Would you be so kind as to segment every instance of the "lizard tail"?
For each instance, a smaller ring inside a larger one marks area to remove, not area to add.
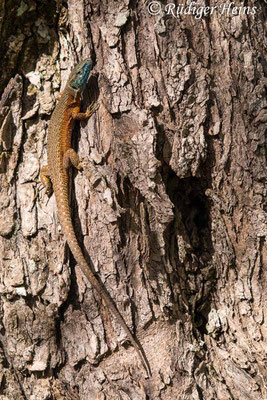
[[[99,294],[102,298],[106,304],[108,308],[113,314],[123,328],[129,340],[135,349],[148,375],[148,376],[152,376],[150,366],[144,351],[140,343],[136,337],[134,337],[117,308],[115,304],[102,283],[98,279],[94,273],[90,263],[87,262],[82,252],[77,240],[72,223],[70,210],[69,205],[65,206],[68,202],[57,201],[58,206],[59,210],[58,214],[63,217],[60,222],[65,236],[68,244],[73,255],[77,263],[81,269],[83,273],[93,287]]]

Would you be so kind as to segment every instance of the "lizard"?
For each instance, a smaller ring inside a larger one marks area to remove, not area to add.
[[[53,112],[49,123],[47,145],[47,154],[48,164],[42,167],[40,174],[40,178],[42,183],[45,188],[45,193],[50,194],[54,191],[60,223],[67,243],[77,263],[85,276],[93,287],[104,301],[107,307],[112,313],[118,321],[124,330],[128,339],[135,349],[148,375],[151,376],[151,372],[149,364],[143,349],[138,340],[131,332],[105,287],[95,274],[91,265],[85,258],[76,237],[72,221],[68,195],[69,189],[69,183],[68,168],[74,165],[79,171],[82,167],[78,155],[71,146],[71,141],[72,131],[74,127],[75,121],[87,120],[95,112],[96,107],[90,105],[84,113],[80,112],[81,97],[87,83],[92,66],[92,60],[88,58],[76,65],[71,73],[64,90]]]

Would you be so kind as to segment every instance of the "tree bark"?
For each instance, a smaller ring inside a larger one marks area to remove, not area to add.
[[[222,0],[210,0],[208,15],[182,12],[174,17],[178,4],[169,12],[165,2],[119,1],[4,1],[1,5],[0,149],[0,277],[1,304],[0,341],[0,397],[4,399],[105,399],[262,400],[266,395],[264,388],[266,352],[266,249],[265,245],[266,225],[264,206],[266,166],[265,161],[265,136],[266,108],[264,68],[264,33],[266,10],[265,2],[241,1],[235,16],[231,5],[228,14]],[[69,252],[60,229],[54,197],[44,198],[38,184],[40,168],[46,161],[46,133],[58,94],[63,88],[72,67],[87,56],[94,58],[95,66],[83,99],[83,110],[94,100],[99,102],[99,109],[89,121],[76,126],[73,135],[73,144],[84,163],[83,173],[73,171],[71,197],[74,228],[85,255],[91,258],[95,269],[130,328],[140,340],[152,369],[152,377],[148,379],[132,346],[128,345],[125,334],[85,278]],[[206,4],[197,2],[198,9]]]

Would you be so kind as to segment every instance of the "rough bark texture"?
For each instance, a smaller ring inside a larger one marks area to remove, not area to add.
[[[217,12],[198,19],[184,14],[176,18],[161,11],[155,16],[157,3],[148,11],[148,1],[76,0],[60,1],[6,0],[1,2],[0,139],[1,161],[0,188],[0,292],[0,399],[79,399],[83,400],[100,399],[220,399],[265,399],[264,387],[266,352],[266,298],[266,258],[264,267],[264,240],[266,225],[264,210],[265,180],[264,128],[266,113],[264,66],[264,22],[267,15],[264,2],[243,1],[242,6],[257,7],[255,14],[228,15]],[[72,201],[74,226],[85,254],[90,254],[95,268],[129,326],[139,337],[151,366],[153,377],[148,380],[133,349],[125,343],[125,335],[81,273],[68,252],[58,222],[54,198],[34,200],[40,168],[46,162],[46,135],[50,116],[55,106],[57,93],[63,87],[72,65],[90,54],[97,63],[83,102],[86,109],[91,97],[99,97],[100,107],[95,116],[75,129],[74,143],[85,162],[84,173],[74,173]],[[224,2],[211,0],[210,6]]]

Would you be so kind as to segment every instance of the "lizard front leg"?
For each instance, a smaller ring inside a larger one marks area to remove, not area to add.
[[[76,153],[74,149],[70,148],[64,153],[63,158],[63,166],[66,170],[67,169],[71,166],[73,166],[79,170],[82,168],[82,162],[80,162],[78,154]],[[75,107],[75,108],[72,112],[72,118],[75,120],[85,120],[90,118],[94,112],[98,109],[99,105],[98,103],[92,102],[88,107],[85,113],[83,113],[79,111],[79,107]]]
[[[72,114],[72,118],[75,120],[84,120],[89,119],[94,112],[98,109],[99,105],[98,103],[92,102],[88,107],[85,113],[80,112],[76,109],[73,110]]]

